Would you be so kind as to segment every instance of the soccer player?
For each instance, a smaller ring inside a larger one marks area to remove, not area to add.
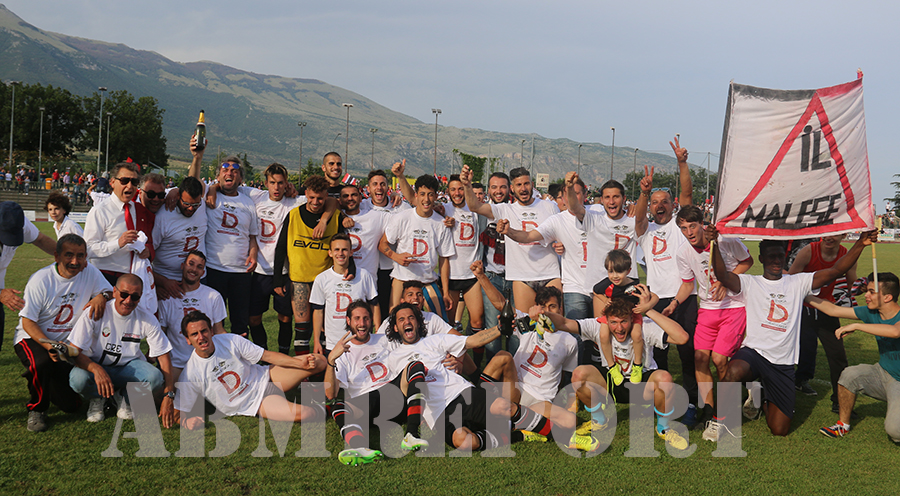
[[[342,159],[339,153],[333,152],[328,152],[323,158],[321,169],[324,173],[324,177],[328,184],[327,191],[327,195],[332,198],[339,199],[340,193],[343,185],[342,182],[343,174]]]
[[[603,211],[586,209],[583,202],[579,202],[573,186],[578,178],[578,173],[568,172],[565,179],[569,210],[576,218],[580,227],[587,233],[588,258],[585,279],[585,287],[591,287],[608,276],[604,262],[607,254],[614,249],[624,249],[632,259],[632,267],[627,276],[638,280],[636,253],[635,230],[635,218],[627,216],[624,207],[625,190],[622,184],[614,180],[607,181],[600,188]],[[599,303],[594,300],[594,315],[600,315],[603,309],[599,307]]]
[[[388,368],[405,370],[408,385],[406,393],[408,409],[407,424],[417,425],[424,419],[431,429],[443,414],[445,425],[445,442],[456,448],[475,451],[498,446],[502,442],[486,429],[486,413],[510,418],[516,429],[538,433],[545,441],[552,428],[552,422],[533,411],[518,405],[520,392],[512,386],[510,400],[500,397],[488,406],[484,388],[477,388],[472,391],[470,403],[466,403],[460,393],[474,386],[444,364],[447,354],[459,356],[469,349],[483,346],[500,335],[499,326],[467,337],[448,335],[425,336],[420,309],[406,302],[395,306],[390,315],[390,330],[387,335],[393,348],[388,359]],[[484,381],[497,383],[516,381],[515,365],[509,353],[500,352],[486,365],[480,378]],[[457,407],[461,409],[462,423],[456,426],[451,419]],[[513,440],[519,440],[522,433],[514,433]],[[507,322],[505,326],[511,332],[513,323]]]
[[[14,337],[14,347],[16,354],[26,369],[25,376],[31,398],[26,405],[28,412],[27,429],[38,433],[47,429],[47,412],[51,402],[65,412],[73,412],[81,406],[80,398],[69,385],[69,376],[72,366],[64,361],[55,353],[50,353],[51,345],[41,340],[64,341],[86,306],[90,307],[89,312],[92,318],[99,318],[106,307],[107,297],[111,298],[111,286],[97,269],[87,263],[86,243],[79,235],[67,234],[58,239],[55,255],[55,263],[37,271],[29,278],[22,303],[18,328]]]
[[[900,296],[900,281],[896,275],[889,273],[878,273],[878,285],[877,290],[873,278],[874,274],[870,274],[865,296],[866,307],[847,308],[838,306],[819,297],[807,297],[807,301],[813,308],[834,318],[856,319],[863,322],[849,324],[835,330],[834,334],[837,339],[856,331],[874,335],[878,348],[880,361],[876,364],[864,364],[847,367],[841,374],[838,387],[839,419],[833,426],[820,428],[820,432],[829,437],[841,437],[849,432],[853,408],[857,396],[861,393],[887,403],[887,412],[884,422],[885,431],[895,443],[900,443],[900,323],[900,306],[897,301]]]
[[[368,208],[364,212],[361,208],[361,195],[358,185],[344,185],[341,191],[340,205],[343,212],[355,224],[351,227],[347,228],[347,232],[353,244],[352,255],[357,268],[365,270],[374,277],[378,276],[380,264],[380,253],[377,248],[379,240],[384,233],[385,226],[391,214],[381,209]],[[390,292],[390,284],[386,289]]]
[[[182,265],[181,290],[182,296],[160,301],[158,314],[160,326],[167,336],[172,346],[171,358],[174,381],[177,382],[184,367],[193,350],[181,334],[181,322],[185,315],[195,310],[200,311],[211,318],[213,333],[218,334],[225,333],[224,320],[227,315],[224,301],[218,292],[200,282],[205,270],[206,262],[206,256],[200,251],[194,250],[189,252]]]
[[[449,257],[450,273],[450,293],[452,304],[447,313],[449,318],[455,320],[460,301],[462,298],[469,313],[469,323],[472,333],[483,331],[483,304],[481,287],[477,279],[471,274],[469,267],[473,262],[482,258],[482,246],[478,241],[481,233],[486,226],[486,220],[481,216],[472,212],[466,204],[464,187],[458,175],[451,175],[448,182],[448,191],[450,202],[445,208],[446,220],[453,219],[451,228],[456,254]],[[450,322],[454,327],[458,326],[462,323]]]
[[[117,416],[122,419],[133,419],[128,391],[122,392],[129,382],[141,383],[142,394],[151,394],[164,386],[164,396],[159,414],[166,429],[174,423],[173,401],[175,393],[175,383],[172,376],[170,356],[171,346],[156,318],[137,306],[143,292],[143,284],[140,278],[132,274],[123,274],[117,281],[113,291],[114,300],[107,303],[103,316],[98,320],[94,320],[88,315],[83,313],[76,322],[67,340],[73,346],[80,352],[75,361],[76,367],[71,370],[69,377],[70,385],[74,391],[91,399],[87,414],[87,422],[101,422],[104,418],[104,407],[107,399],[114,396],[118,407]],[[142,339],[148,340],[149,356],[157,358],[160,365],[159,369],[149,364],[140,348]]]
[[[794,369],[799,353],[800,315],[804,298],[814,290],[822,287],[846,272],[855,264],[864,247],[877,241],[877,231],[863,232],[853,247],[830,268],[818,270],[814,273],[784,274],[785,252],[783,243],[764,239],[759,246],[759,261],[763,267],[763,276],[735,274],[727,270],[718,243],[713,247],[713,267],[716,277],[728,290],[743,296],[746,307],[746,335],[740,348],[728,364],[723,382],[745,382],[761,379],[766,407],[767,424],[773,435],[786,436],[794,413],[795,395]],[[723,425],[721,418],[714,417],[704,433],[704,439],[717,441]],[[705,235],[707,239],[715,240],[719,234],[714,226],[707,226]],[[712,436],[706,435],[713,428]]]
[[[391,218],[379,243],[379,250],[394,261],[391,301],[393,306],[399,303],[404,281],[415,280],[423,282],[427,287],[430,308],[441,315],[446,315],[446,309],[451,306],[449,283],[449,258],[456,253],[451,231],[444,225],[442,217],[433,210],[439,185],[436,179],[429,175],[422,175],[416,180],[415,191],[417,204],[415,208],[398,213]],[[391,248],[390,244],[396,244],[396,251]]]
[[[417,281],[404,281],[402,290],[401,303],[408,303],[416,306],[422,311],[423,321],[428,335],[443,334],[447,334],[462,335],[459,331],[452,327],[438,315],[436,313],[424,310],[425,296],[422,282]],[[376,332],[380,334],[385,334],[390,330],[389,325],[389,320],[385,317],[381,323]]]
[[[234,155],[225,158],[219,169],[217,178],[219,186],[216,196],[215,209],[207,210],[207,232],[206,236],[207,256],[207,284],[220,293],[229,309],[231,332],[246,336],[249,328],[250,300],[247,296],[247,291],[251,284],[252,274],[257,264],[259,248],[257,243],[260,227],[254,203],[250,198],[238,191],[243,179],[243,171],[240,159]]]
[[[516,168],[510,171],[511,189],[516,203],[480,204],[472,189],[472,171],[464,164],[460,177],[465,189],[467,203],[472,211],[489,219],[505,219],[518,228],[524,231],[534,230],[552,215],[560,212],[554,202],[535,198],[530,173],[524,168]],[[506,254],[507,280],[514,281],[512,285],[515,307],[525,313],[534,303],[534,296],[537,288],[548,285],[562,289],[558,257],[552,247],[539,243],[531,243],[523,244],[514,242],[506,245]]]
[[[715,364],[719,381],[723,380],[727,362],[739,348],[744,337],[746,314],[743,297],[729,291],[710,271],[710,241],[703,229],[703,213],[696,206],[686,206],[678,212],[676,221],[687,241],[676,253],[676,260],[682,283],[674,299],[678,307],[690,298],[696,284],[698,288],[699,307],[694,339],[694,354],[695,372],[698,383],[698,397],[704,401],[704,407],[694,427],[705,429],[714,414],[713,382],[709,362]],[[735,275],[745,273],[753,264],[753,260],[746,248],[738,238],[727,238],[716,244],[722,254],[726,269]]]
[[[294,357],[266,350],[239,336],[232,334],[213,334],[209,318],[200,311],[191,311],[182,321],[182,333],[194,350],[183,372],[178,388],[176,407],[182,426],[191,430],[204,427],[203,416],[191,416],[198,397],[202,397],[214,405],[219,412],[226,416],[243,415],[283,421],[324,421],[326,416],[325,409],[296,404],[288,401],[282,393],[294,389],[305,379],[325,369],[325,357],[316,354]],[[259,361],[268,362],[269,366],[258,365]]]
[[[310,342],[312,338],[311,313],[309,302],[311,286],[316,277],[332,265],[332,261],[328,254],[331,238],[339,232],[343,232],[343,214],[326,217],[326,201],[328,197],[329,185],[327,180],[321,176],[309,176],[304,183],[306,203],[292,209],[284,219],[282,228],[275,250],[275,261],[273,271],[275,292],[280,295],[290,291],[295,323],[295,338],[294,345],[295,355],[310,353]],[[289,266],[287,277],[283,272],[286,259]],[[319,230],[320,224],[324,224],[324,232]]]
[[[338,233],[332,237],[328,253],[333,261],[333,266],[316,276],[311,289],[309,301],[313,314],[314,353],[328,356],[337,344],[344,332],[347,313],[350,303],[360,299],[374,305],[377,301],[377,291],[375,278],[368,272],[363,269],[356,268],[355,277],[350,280],[345,280],[345,275],[350,269],[352,244],[347,233]],[[380,309],[376,307],[373,318],[376,326],[381,322]]]
[[[657,420],[656,433],[669,445],[680,450],[688,449],[688,440],[669,427],[669,421],[674,411],[674,406],[671,399],[673,380],[668,371],[657,369],[651,349],[655,347],[666,347],[669,343],[682,344],[688,340],[688,333],[677,323],[653,309],[650,291],[645,285],[638,285],[636,291],[641,300],[637,306],[625,299],[614,299],[605,309],[603,314],[613,336],[613,360],[627,372],[635,361],[634,344],[630,337],[632,326],[641,323],[646,347],[643,360],[647,372],[641,377],[645,384],[641,397],[644,402],[654,403]],[[572,377],[572,381],[579,399],[591,415],[591,420],[580,425],[575,434],[587,436],[604,429],[609,425],[603,409],[610,406],[607,392],[606,371],[614,364],[605,362],[576,367]],[[601,323],[595,319],[570,320],[551,313],[546,314],[558,329],[574,333],[580,333],[583,338],[595,342],[599,340]],[[639,400],[631,397],[629,389],[623,385],[616,385],[611,390],[613,403],[625,403]]]
[[[182,180],[178,188],[169,192],[172,198],[167,199],[168,205],[157,212],[157,220],[154,224],[153,235],[153,244],[157,255],[152,263],[156,289],[160,300],[172,297],[179,297],[183,295],[179,282],[182,272],[182,263],[190,251],[197,250],[206,254],[207,206],[203,200],[206,186],[199,178],[204,149],[196,149],[196,135],[190,140],[190,149],[192,156],[192,162],[186,176]]]
[[[698,392],[694,361],[694,345],[693,338],[697,321],[697,306],[696,291],[692,291],[680,305],[675,298],[680,288],[680,281],[672,275],[678,272],[676,255],[681,246],[687,242],[680,230],[674,214],[676,207],[683,208],[692,205],[693,188],[688,163],[688,151],[680,145],[678,135],[669,143],[675,154],[679,170],[680,194],[676,202],[672,192],[667,188],[653,188],[653,178],[652,169],[640,183],[641,194],[637,201],[635,217],[635,232],[638,244],[645,256],[647,284],[660,299],[655,309],[677,321],[691,337],[687,343],[677,346],[682,368],[682,381],[690,401],[688,418],[682,421],[691,428],[698,398]],[[655,360],[661,369],[668,370],[668,349],[654,348]],[[652,220],[648,221],[647,216],[642,214],[648,207]]]
[[[796,389],[808,395],[818,394],[807,382],[814,377],[817,346],[817,338],[821,342],[829,365],[832,388],[831,402],[833,411],[838,409],[838,381],[843,370],[849,365],[843,343],[834,333],[840,326],[840,319],[819,311],[804,303],[801,324],[800,349],[796,374]],[[844,234],[830,236],[826,236],[801,248],[790,267],[789,274],[804,272],[812,272],[833,266],[836,261],[848,251],[841,244]],[[832,281],[819,290],[818,298],[834,303],[833,291],[837,281]],[[846,280],[856,281],[856,264],[847,271]]]

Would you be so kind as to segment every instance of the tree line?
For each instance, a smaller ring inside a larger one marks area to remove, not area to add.
[[[13,137],[13,160],[15,165],[26,164],[31,167],[37,167],[40,147],[44,168],[74,161],[79,153],[95,152],[101,144],[101,163],[106,163],[107,135],[108,134],[109,165],[131,158],[141,164],[152,163],[162,168],[167,167],[166,139],[162,130],[164,109],[159,108],[157,99],[149,96],[137,97],[124,90],[111,91],[103,97],[102,115],[100,115],[100,92],[85,96],[76,95],[65,89],[37,84],[18,84],[15,88],[15,99]],[[2,159],[5,164],[9,155],[9,133],[13,88],[5,81],[0,87],[0,144],[3,148]],[[101,137],[100,132],[101,118],[103,128]],[[40,107],[44,108],[42,120]]]

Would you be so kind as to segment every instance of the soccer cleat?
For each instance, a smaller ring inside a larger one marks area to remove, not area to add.
[[[630,383],[638,384],[642,382],[642,365],[633,364],[630,376]]]
[[[28,412],[27,425],[27,430],[33,432],[42,432],[47,430],[47,425],[46,421],[47,413],[45,412],[38,412],[33,410]]]
[[[696,406],[692,404],[689,404],[686,412],[682,418],[681,417],[681,422],[691,431],[697,423],[697,418],[698,410]]]
[[[624,376],[621,371],[620,365],[618,363],[609,369],[609,375],[615,385],[617,386],[621,385],[624,381]]]
[[[666,444],[678,450],[686,450],[689,446],[689,441],[679,434],[673,429],[669,428],[663,432],[657,431],[659,437],[665,440]]]
[[[742,407],[742,413],[744,417],[750,420],[754,420],[759,418],[761,410],[754,405],[752,394],[747,398]]]
[[[592,452],[598,449],[600,443],[591,435],[579,435],[573,433],[568,446],[571,449],[576,449],[581,451]]]
[[[538,433],[532,431],[523,430],[519,431],[522,433],[524,442],[546,442],[548,441],[547,437]]]
[[[716,442],[718,441],[721,433],[720,431],[724,428],[723,424],[714,420],[709,420],[706,425],[706,428],[703,432],[702,439],[705,440]]]
[[[121,392],[117,392],[114,396],[114,400],[117,405],[117,417],[124,420],[133,420],[134,417],[133,412],[128,401],[125,400],[124,396]]]
[[[849,432],[850,426],[839,421],[837,423],[829,427],[825,427],[821,428],[819,432],[826,436],[831,438],[835,438],[842,437]]]
[[[818,392],[809,385],[808,381],[804,381],[796,385],[795,388],[798,392],[802,392],[804,394],[808,396],[817,396]]]
[[[593,419],[590,420],[583,423],[575,430],[575,434],[581,436],[587,436],[591,435],[596,432],[599,432],[604,430],[608,427],[609,423],[609,419],[607,418],[606,422],[602,423],[602,424]]]
[[[401,442],[401,448],[408,451],[414,451],[422,449],[426,449],[430,446],[427,440],[417,438],[410,433],[407,433],[404,437]]]
[[[103,398],[92,398],[89,403],[87,414],[87,421],[94,423],[103,421],[105,418],[104,409],[106,400]]]
[[[363,464],[368,464],[380,460],[385,457],[381,451],[364,448],[356,448],[354,449],[347,449],[340,452],[338,456],[339,461],[343,464],[357,466]]]

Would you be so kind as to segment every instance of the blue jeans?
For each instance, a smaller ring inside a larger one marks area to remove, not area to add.
[[[164,379],[161,371],[152,365],[140,359],[135,359],[122,366],[102,366],[113,383],[116,390],[124,390],[126,385],[130,382],[137,382],[147,384],[151,392],[156,390],[163,386]],[[83,369],[76,367],[71,370],[69,377],[69,385],[77,393],[89,398],[100,398],[93,374]]]
[[[593,312],[592,303],[592,298],[590,295],[586,295],[579,293],[564,293],[563,295],[565,316],[570,319],[576,320],[590,318]]]
[[[505,279],[504,275],[486,271],[485,274],[497,290],[498,289],[506,298],[507,294],[512,302],[512,282]],[[484,328],[488,329],[498,325],[498,318],[500,311],[498,311],[483,292],[484,320]],[[503,336],[485,345],[486,357],[488,362],[498,352],[502,350],[502,342]],[[511,335],[507,340],[507,350],[514,355],[519,345],[519,338]]]

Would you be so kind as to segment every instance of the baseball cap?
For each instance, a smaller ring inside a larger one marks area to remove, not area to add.
[[[24,234],[23,232],[25,220],[23,209],[17,203],[10,201],[0,202],[0,243],[6,246],[19,246],[23,244],[24,240]]]

